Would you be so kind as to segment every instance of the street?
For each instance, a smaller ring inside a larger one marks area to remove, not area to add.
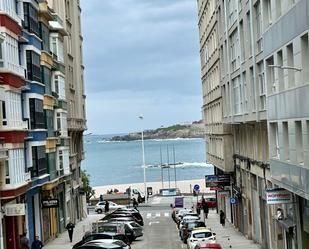
[[[174,202],[174,197],[154,197],[150,202],[139,207],[139,210],[144,219],[144,235],[132,243],[132,249],[175,249],[186,248],[186,245],[182,243],[178,235],[178,231],[175,224],[171,218],[171,213],[170,204]],[[217,235],[217,241],[225,248],[230,248],[231,245],[233,248],[256,249],[260,248],[258,244],[256,244],[251,240],[246,239],[240,232],[236,231],[234,227],[228,221],[225,227],[222,227],[219,223],[219,218],[215,210],[210,210],[209,216],[206,221],[206,225],[211,228]],[[73,245],[79,241],[85,232],[89,230],[91,226],[91,222],[95,221],[103,217],[102,213],[97,215],[94,211],[90,211],[88,217],[84,220],[76,225],[72,243],[69,242],[67,232],[63,233],[56,239],[48,243],[44,248],[47,249],[71,249]],[[196,200],[194,197],[184,197],[184,206],[190,208]],[[203,215],[200,216],[203,220]]]

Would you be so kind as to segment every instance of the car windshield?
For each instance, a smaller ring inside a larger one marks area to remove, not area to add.
[[[102,227],[98,227],[98,231],[99,233],[108,232],[116,233],[117,231],[117,226],[100,226]]]
[[[194,233],[193,236],[193,238],[207,238],[212,236],[212,233],[210,232],[205,231],[205,232]]]
[[[137,228],[141,226],[137,224],[138,223],[132,222],[129,224],[133,227],[136,227]]]

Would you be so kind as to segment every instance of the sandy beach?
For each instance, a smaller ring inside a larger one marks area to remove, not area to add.
[[[121,192],[125,192],[126,189],[131,186],[133,188],[137,188],[143,191],[144,191],[144,183],[142,182],[143,183],[139,183],[121,184],[109,185],[93,187],[95,191],[95,198],[97,198],[102,194],[106,194],[108,189],[109,190],[113,189],[117,189]],[[194,185],[197,184],[200,186],[200,192],[203,193],[211,193],[210,189],[205,187],[205,180],[203,179],[194,179],[190,180],[187,180],[177,181],[177,188],[179,188],[182,194],[183,193],[191,193]],[[153,191],[153,194],[157,194],[162,187],[162,182],[158,181],[160,182],[147,182],[147,187],[152,187]],[[174,181],[170,183],[171,188],[175,188],[175,183]],[[169,186],[168,182],[164,182],[164,188],[168,188]]]

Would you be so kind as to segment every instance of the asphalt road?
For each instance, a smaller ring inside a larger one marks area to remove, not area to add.
[[[171,217],[171,211],[169,206],[153,206],[149,207],[143,207],[139,209],[144,219],[144,236],[136,240],[132,245],[132,249],[177,249],[186,248],[186,246],[181,242],[179,238],[178,233],[176,226]]]

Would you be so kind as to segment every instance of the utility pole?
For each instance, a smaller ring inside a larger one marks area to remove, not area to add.
[[[161,178],[162,190],[164,187],[164,179],[163,170],[162,165],[163,167],[162,162],[162,148],[160,144],[160,162],[161,174]]]
[[[174,168],[174,176],[175,184],[175,188],[177,188],[177,182],[176,169],[175,154],[175,147],[173,144],[173,154]]]
[[[169,147],[167,144],[167,159],[168,171],[168,175],[169,189],[170,187],[170,172],[169,157]]]

